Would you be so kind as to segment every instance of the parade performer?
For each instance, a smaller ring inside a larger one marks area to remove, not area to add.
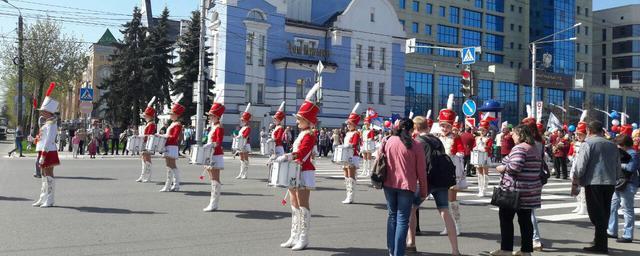
[[[292,212],[292,220],[290,238],[279,246],[285,248],[292,248],[292,250],[301,250],[307,247],[309,243],[309,234],[311,213],[310,212],[310,191],[315,189],[315,168],[310,157],[316,144],[316,138],[313,134],[312,130],[318,122],[317,115],[319,111],[319,107],[310,100],[321,85],[317,84],[308,92],[304,103],[300,107],[296,115],[297,123],[300,132],[293,145],[292,152],[279,157],[276,161],[294,161],[300,165],[300,172],[298,184],[288,189]]]
[[[179,119],[185,110],[185,107],[178,103],[183,98],[183,94],[180,94],[172,104],[172,106],[168,114],[172,122],[167,129],[164,136],[167,138],[165,146],[165,151],[164,155],[167,169],[167,175],[164,187],[159,192],[180,191],[180,171],[177,167],[176,161],[179,157],[179,142],[182,132],[183,127]]]
[[[454,95],[450,93],[447,103],[447,108],[439,110],[439,123],[441,131],[438,137],[441,141],[445,149],[445,153],[450,156],[452,160],[457,158],[462,159],[464,158],[464,147],[460,138],[461,137],[452,133],[453,124],[456,116],[456,114],[453,110]],[[449,202],[451,210],[450,211],[454,218],[456,229],[456,234],[459,235],[461,223],[460,222],[461,217],[460,215],[459,204],[457,200],[457,190],[454,185],[453,189],[449,189]],[[448,230],[445,228],[440,234],[444,235],[448,234]],[[456,174],[460,172],[458,169],[458,165],[456,165]]]
[[[371,126],[371,120],[377,117],[377,113],[370,107],[367,111],[366,116],[363,123],[362,130],[362,144],[364,145],[367,143],[375,143],[376,132]],[[372,163],[372,154],[375,149],[371,149],[366,147],[362,147],[363,166],[362,171],[359,177],[370,177],[371,173]]]
[[[148,104],[145,110],[141,115],[146,122],[143,133],[143,145],[146,145],[147,140],[148,136],[153,136],[156,132],[156,125],[154,119],[156,111],[153,107],[156,97],[154,96]],[[151,179],[151,169],[152,171],[151,153],[143,147],[141,156],[142,164],[142,168],[140,176],[135,182],[141,182],[148,183]]]
[[[271,133],[271,138],[275,143],[275,148],[274,153],[276,157],[278,157],[284,154],[283,140],[284,138],[284,128],[282,124],[285,117],[284,109],[285,105],[285,101],[283,101],[278,109],[278,111],[274,114],[273,118],[275,127]]]
[[[248,103],[245,110],[241,115],[240,120],[242,126],[236,139],[244,138],[245,144],[240,146],[242,147],[239,149],[240,161],[240,170],[238,175],[235,179],[246,179],[249,165],[249,153],[251,149],[250,141],[250,137],[251,129],[249,123],[252,117],[251,113],[249,111],[252,103]]]
[[[219,200],[221,193],[220,171],[224,169],[224,162],[222,145],[224,134],[224,129],[220,121],[225,110],[225,108],[223,104],[215,102],[207,114],[209,117],[211,127],[207,137],[209,146],[211,146],[213,155],[210,162],[204,167],[208,174],[211,181],[211,193],[209,205],[202,211],[209,212],[214,211],[218,209]]]
[[[348,163],[343,166],[343,170],[345,179],[346,197],[342,202],[344,204],[351,204],[354,198],[356,179],[355,180],[356,171],[360,166],[360,162],[361,160],[359,154],[361,141],[361,137],[360,133],[357,129],[357,127],[361,118],[357,111],[360,104],[358,101],[354,107],[349,116],[346,122],[348,130],[343,140],[343,147],[349,147],[353,149],[353,156],[350,157]]]
[[[36,150],[40,151],[38,163],[41,169],[42,180],[40,198],[31,206],[45,208],[54,206],[54,193],[55,189],[54,166],[60,165],[56,143],[56,136],[58,132],[57,122],[55,114],[58,110],[59,103],[50,96],[55,87],[55,83],[51,82],[46,94],[46,96],[39,110],[40,115],[45,121],[39,130],[40,138],[36,146]]]
[[[493,143],[492,144],[492,139],[488,136],[488,132],[490,127],[490,122],[488,119],[488,114],[485,114],[481,121],[478,129],[480,134],[475,138],[476,142],[473,151],[478,152],[482,152],[486,154],[486,158],[482,161],[475,164],[476,169],[478,174],[478,196],[483,198],[486,194],[486,191],[490,182],[488,171],[488,165],[489,153],[491,152]]]
[[[572,177],[576,167],[575,162],[577,154],[578,155],[581,146],[586,138],[587,122],[586,124],[587,110],[583,110],[578,124],[575,133],[575,140],[570,147],[568,154],[569,159],[572,163],[571,173],[570,177]],[[577,207],[571,212],[581,215],[587,215],[587,210],[586,201],[584,189],[579,187],[579,181],[572,178],[572,187],[571,194],[575,196],[577,201]]]

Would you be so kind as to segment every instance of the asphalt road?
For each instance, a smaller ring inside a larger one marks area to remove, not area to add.
[[[265,181],[267,170],[264,166],[265,158],[252,160],[248,180],[235,180],[239,164],[229,156],[224,160],[226,168],[222,174],[223,188],[219,211],[207,214],[200,210],[208,204],[210,186],[199,178],[202,168],[188,164],[186,158],[179,161],[184,180],[181,192],[159,193],[165,173],[162,159],[153,158],[153,183],[144,184],[133,182],[139,175],[140,161],[129,157],[86,159],[71,159],[63,155],[62,165],[56,168],[56,207],[47,209],[33,208],[31,204],[39,193],[40,182],[32,177],[34,158],[0,158],[0,255],[386,255],[386,207],[383,192],[368,187],[365,182],[359,182],[353,205],[343,205],[344,188],[339,169],[324,158],[318,161],[317,191],[312,192],[311,206],[312,214],[309,249],[297,252],[279,248],[279,244],[288,238],[290,223],[290,207],[280,205],[285,190],[267,187]],[[569,197],[569,182],[552,180],[544,189],[544,208],[537,211],[546,251],[535,255],[584,255],[580,249],[592,240],[593,229],[587,217],[570,214],[575,200]],[[460,247],[464,255],[488,255],[488,251],[499,248],[499,227],[497,211],[488,204],[489,198],[479,198],[472,191],[461,194],[462,228]],[[444,225],[436,213],[434,201],[426,201],[421,212],[421,227],[428,235],[417,238],[418,255],[448,255],[450,249],[447,237],[438,235]],[[637,240],[630,244],[619,244],[610,239],[611,255],[640,255],[640,245]],[[0,145],[0,152],[7,152],[11,146],[8,141]],[[519,245],[519,232],[516,225],[516,245]],[[498,176],[492,176],[493,184],[497,182]]]

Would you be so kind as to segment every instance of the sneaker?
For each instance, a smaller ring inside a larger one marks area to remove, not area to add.
[[[533,240],[533,250],[536,251],[542,251],[543,249],[543,245],[540,240]]]
[[[530,256],[533,254],[529,252],[524,252],[518,251],[516,252],[515,252],[511,255],[516,256]]]
[[[616,240],[616,242],[621,243],[632,243],[633,241],[633,239],[627,238],[620,238]]]
[[[607,233],[607,237],[610,238],[618,239],[617,238],[619,237],[616,235],[614,235]]]
[[[500,250],[495,250],[490,252],[489,254],[492,256],[512,256],[512,251],[508,251],[499,249]]]
[[[599,254],[606,254],[608,253],[608,249],[606,248],[601,248],[594,246],[590,246],[592,247],[584,247],[583,249],[584,251]]]

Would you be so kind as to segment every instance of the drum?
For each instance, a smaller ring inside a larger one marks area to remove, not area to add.
[[[333,157],[333,162],[337,164],[348,164],[349,162],[349,158],[353,157],[354,152],[353,149],[354,148],[343,146],[344,145],[340,145],[335,148],[335,149]]]
[[[146,150],[153,153],[158,152],[160,153],[165,151],[166,137],[160,136],[158,135],[148,136],[146,147],[145,146]]]
[[[271,140],[273,139],[269,139],[261,142],[260,146],[260,150],[261,154],[265,156],[269,156],[275,152],[275,141]]]
[[[210,144],[206,144],[201,146],[195,145],[194,144],[191,148],[191,153],[190,162],[191,164],[202,165],[210,165],[213,154],[213,146]]]
[[[127,140],[127,144],[126,149],[131,152],[139,152],[143,150],[143,137],[141,136],[131,135]]]
[[[285,162],[273,162],[272,165],[271,174],[268,185],[270,186],[287,188],[292,187],[297,187],[299,183],[298,181],[300,176],[300,166],[297,162],[291,161],[287,161]]]
[[[242,137],[238,137],[240,138],[234,138],[232,142],[232,149],[234,150],[238,150],[242,151],[244,149],[246,142],[246,138]]]
[[[376,142],[373,140],[365,140],[362,145],[362,151],[365,152],[374,152],[376,149]]]
[[[472,165],[479,165],[483,166],[487,164],[488,155],[486,152],[476,151],[472,151],[471,155],[470,162]]]

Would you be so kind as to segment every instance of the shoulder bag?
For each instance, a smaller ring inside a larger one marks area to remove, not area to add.
[[[515,181],[512,182],[514,190],[503,190],[502,187],[504,179],[504,174],[502,174],[499,186],[494,187],[493,192],[492,198],[490,204],[498,207],[503,208],[514,210],[518,210],[520,206],[520,192],[515,190]]]
[[[388,166],[387,165],[387,158],[385,153],[385,149],[386,143],[389,137],[389,135],[383,139],[380,151],[378,156],[375,161],[372,169],[371,180],[371,185],[377,189],[381,189],[386,176]]]

